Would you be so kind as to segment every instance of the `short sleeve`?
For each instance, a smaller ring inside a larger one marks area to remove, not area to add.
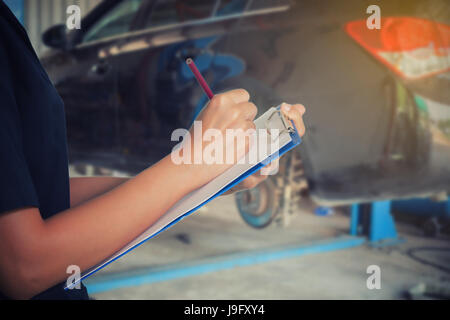
[[[4,45],[0,42],[0,144],[0,214],[12,210],[30,206],[39,207],[38,199],[23,150],[21,122],[20,112],[16,103],[14,92],[14,80],[10,66],[8,62],[8,56]]]

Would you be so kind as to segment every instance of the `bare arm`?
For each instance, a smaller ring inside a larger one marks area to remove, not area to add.
[[[198,178],[191,176],[191,170],[172,164],[169,157],[143,172],[138,176],[111,191],[84,204],[60,213],[47,220],[42,220],[38,208],[28,208],[0,215],[0,251],[2,255],[1,263],[0,282],[2,290],[12,298],[28,298],[62,281],[67,277],[66,270],[69,265],[74,264],[85,270],[115,252],[151,225],[178,200],[191,190]],[[189,180],[193,184],[185,184]]]
[[[76,177],[70,179],[70,202],[72,208],[105,193],[130,180],[132,178],[118,177]],[[242,190],[254,188],[268,177],[267,175],[261,175],[259,171],[222,195],[229,195]],[[278,164],[278,159],[269,166],[276,168]]]
[[[70,179],[70,202],[72,208],[109,191],[130,180],[130,178],[114,177],[75,177]]]

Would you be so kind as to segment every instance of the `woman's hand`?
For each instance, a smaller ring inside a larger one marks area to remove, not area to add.
[[[240,191],[248,189],[252,189],[265,180],[270,174],[272,172],[278,169],[279,159],[277,159],[269,164],[263,174],[261,170],[246,179],[239,184],[228,191],[223,195],[228,195]],[[293,121],[298,132],[302,138],[305,133],[305,126],[302,118],[306,111],[305,107],[303,105],[299,104],[292,105],[284,103],[281,108],[283,113],[289,120]]]
[[[192,183],[194,183],[196,188],[210,181],[225,171],[232,166],[248,152],[250,148],[250,139],[243,139],[244,143],[239,143],[234,139],[228,139],[226,135],[230,135],[230,129],[237,133],[240,129],[244,133],[255,128],[253,121],[257,113],[257,109],[255,105],[249,101],[250,97],[247,91],[241,89],[238,89],[215,95],[199,115],[190,131],[189,139],[184,138],[181,149],[175,150],[172,154],[172,160],[175,153],[184,159],[184,163],[189,162],[185,170],[189,170],[193,176]]]
[[[294,124],[301,138],[302,137],[303,137],[305,133],[305,126],[303,120],[303,115],[304,115],[306,111],[305,107],[301,104],[297,104],[291,105],[292,104],[283,103],[281,107],[282,112],[289,120],[293,121]]]

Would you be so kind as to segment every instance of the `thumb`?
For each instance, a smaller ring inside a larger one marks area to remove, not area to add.
[[[285,103],[283,103],[281,107],[282,112],[289,120],[293,121],[296,128],[301,136],[303,136],[305,132],[305,128],[304,123],[302,117],[306,111],[305,107],[303,105],[299,104],[292,105]]]

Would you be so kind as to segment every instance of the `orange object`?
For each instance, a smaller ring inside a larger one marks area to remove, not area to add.
[[[415,79],[427,77],[450,70],[450,26],[429,20],[410,17],[390,17],[381,19],[381,29],[371,29],[367,28],[365,20],[361,20],[349,22],[346,26],[347,33],[359,44],[396,73],[406,79]]]

